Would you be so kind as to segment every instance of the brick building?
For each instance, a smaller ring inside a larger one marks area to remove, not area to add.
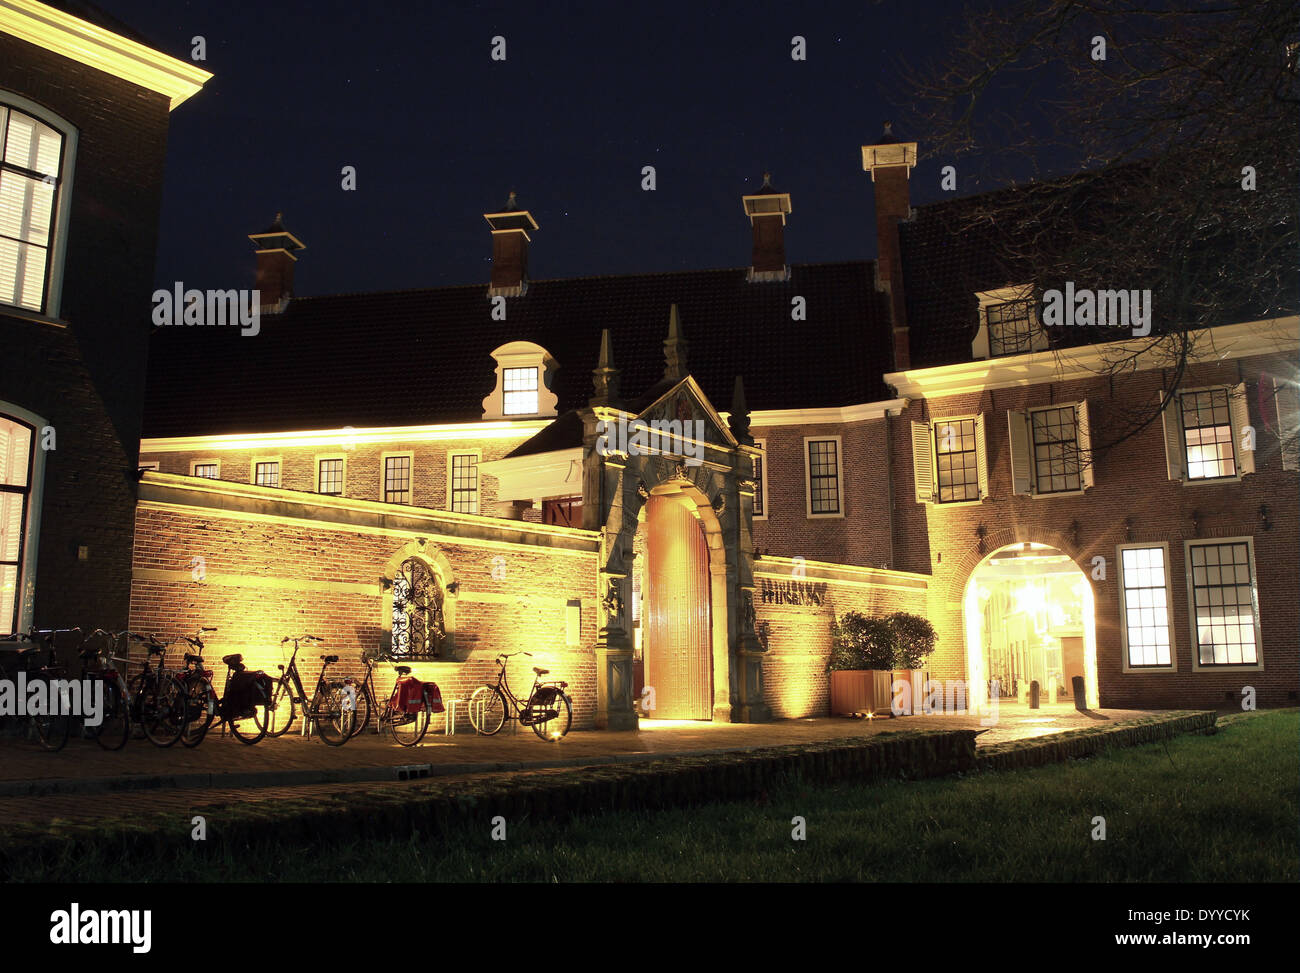
[[[139,443],[149,330],[149,309],[169,112],[201,88],[209,74],[155,50],[88,3],[11,0],[0,6],[0,635],[37,626],[84,624],[124,629],[128,619]]]

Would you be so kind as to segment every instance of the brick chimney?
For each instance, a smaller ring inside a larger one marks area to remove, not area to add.
[[[278,313],[284,309],[293,295],[295,252],[306,248],[304,243],[284,227],[282,213],[277,213],[274,222],[263,231],[247,236],[255,244],[257,263],[255,286],[260,293],[260,313]]]
[[[751,222],[753,238],[752,261],[748,277],[749,281],[785,280],[789,279],[789,268],[786,262],[784,239],[785,218],[792,210],[789,193],[779,193],[771,185],[771,173],[764,173],[764,181],[757,194],[743,196],[742,202]]]
[[[871,172],[874,186],[878,252],[877,265],[877,288],[888,295],[893,329],[894,371],[907,370],[910,366],[910,353],[898,226],[899,221],[908,219],[910,214],[909,178],[911,169],[916,165],[917,143],[901,142],[893,135],[891,123],[886,121],[883,134],[876,144],[862,147],[863,170]]]
[[[538,225],[529,212],[519,208],[515,194],[512,190],[503,211],[483,214],[493,234],[492,270],[489,291],[490,296],[520,296],[527,290],[527,261],[530,239],[529,232],[537,230]]]

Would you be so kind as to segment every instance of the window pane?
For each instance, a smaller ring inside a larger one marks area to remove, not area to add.
[[[1082,486],[1076,422],[1076,408],[1072,406],[1032,411],[1033,448],[1037,488],[1040,493],[1047,493],[1079,490]]]
[[[37,172],[42,175],[58,176],[62,142],[62,137],[59,132],[36,119],[15,110],[10,110],[4,149],[4,162]]]
[[[985,310],[988,329],[990,356],[997,356],[1017,354],[1030,351],[1033,337],[1037,327],[1033,317],[1032,302],[1025,300],[992,305]]]
[[[936,462],[939,485],[939,503],[979,499],[979,475],[975,445],[975,421],[971,419],[936,421],[933,428],[936,447]]]
[[[503,388],[504,394],[503,413],[507,415],[525,415],[538,413],[538,368],[505,368],[503,372]]]
[[[411,503],[411,456],[400,456],[385,458],[385,474],[384,497],[387,502],[398,503]]]
[[[1204,479],[1236,476],[1228,389],[1214,389],[1205,391],[1184,393],[1180,396],[1188,474],[1189,479]]]
[[[838,443],[834,440],[813,440],[808,442],[808,459],[810,498],[811,513],[840,513],[840,503],[838,473]]]
[[[218,466],[215,464],[196,464],[193,469],[193,475],[197,477],[218,479]]]
[[[320,460],[319,467],[318,490],[321,494],[341,495],[343,488],[343,471],[344,461],[340,459]]]
[[[451,477],[452,481],[451,508],[453,512],[470,513],[478,513],[478,495],[477,456],[473,454],[454,454],[452,458]]]
[[[1146,548],[1127,548],[1121,551],[1121,572],[1129,662],[1130,667],[1171,666],[1170,644],[1164,564],[1164,549],[1160,547]]]
[[[1243,542],[1195,544],[1190,547],[1192,570],[1193,598],[1198,644],[1198,657],[1200,665],[1253,665],[1258,661],[1255,625],[1255,591],[1250,572],[1248,543]]]
[[[260,486],[275,487],[280,487],[280,464],[276,462],[261,462],[256,464],[255,477],[255,484]]]
[[[764,516],[763,469],[764,460],[761,458],[755,458],[754,463],[754,478],[755,486],[754,490],[753,511],[753,516]]]

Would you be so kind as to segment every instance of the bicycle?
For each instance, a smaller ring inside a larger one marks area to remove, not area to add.
[[[186,686],[175,674],[166,669],[165,660],[167,646],[155,636],[126,632],[127,639],[145,645],[146,653],[142,671],[128,681],[128,693],[131,718],[150,742],[161,748],[167,748],[175,744],[185,732],[188,719],[188,708],[186,704]],[[151,661],[157,656],[156,668],[151,667]]]
[[[221,659],[227,667],[222,696],[218,698],[212,683],[213,670],[206,668],[202,653],[205,647],[201,634],[218,630],[212,627],[202,627],[192,636],[181,636],[175,643],[183,641],[198,651],[184,654],[185,667],[180,679],[186,688],[187,725],[181,741],[188,748],[197,747],[203,740],[214,721],[218,721],[243,743],[250,745],[258,743],[266,736],[269,719],[270,694],[257,677],[265,673],[248,673],[241,654],[230,654]],[[248,675],[248,680],[237,679],[236,693],[247,692],[247,698],[232,697],[232,676]]]
[[[92,632],[79,652],[82,662],[81,677],[83,681],[97,679],[103,683],[103,700],[100,724],[91,727],[83,721],[83,731],[107,751],[122,750],[132,735],[129,694],[126,684],[120,673],[114,666],[115,662],[127,663],[127,659],[112,655],[114,647],[128,636],[127,632],[113,634],[98,628]],[[88,645],[99,636],[107,640],[107,647],[101,651]],[[99,668],[91,669],[96,662]]]
[[[301,706],[309,729],[314,726],[323,742],[331,746],[341,746],[354,736],[357,710],[357,693],[348,680],[326,681],[328,667],[340,661],[338,655],[321,655],[323,663],[311,700],[309,704],[296,661],[300,643],[322,644],[324,640],[311,634],[297,637],[283,637],[281,646],[292,640],[294,647],[288,666],[279,664],[281,674],[275,685],[268,710],[267,736],[279,737],[289,730],[296,718],[296,707]]]
[[[25,717],[34,728],[43,748],[53,752],[61,750],[68,740],[70,720],[66,712],[70,707],[66,686],[60,688],[60,705],[53,704],[54,685],[64,673],[64,668],[56,663],[54,642],[56,635],[81,631],[75,628],[62,630],[33,630],[25,635],[14,633],[2,638],[20,645],[15,652],[16,660],[28,686],[27,695],[30,700],[32,683],[46,682],[44,694],[47,709],[61,711],[29,714]],[[34,667],[43,648],[48,653],[48,665]]]
[[[381,710],[373,683],[375,655],[364,651],[359,658],[366,671],[366,675],[359,688],[355,688],[355,681],[350,677],[344,680],[345,685],[354,689],[356,712],[354,725],[349,739],[361,733],[369,724],[372,712],[376,714],[376,734],[390,733],[399,745],[414,746],[424,739],[431,721],[432,705],[427,687],[433,687],[433,683],[423,683],[424,689],[417,700],[406,688],[411,668],[403,665],[395,666],[398,678],[391,694]]]
[[[521,702],[509,688],[505,661],[516,655],[533,656],[528,651],[497,655],[495,662],[499,669],[496,684],[488,683],[474,692],[469,701],[469,715],[471,723],[478,733],[491,736],[500,731],[507,718],[517,719],[521,725],[530,726],[539,738],[554,742],[564,737],[570,730],[572,719],[572,702],[563,690],[567,688],[567,681],[542,682],[541,677],[549,673],[548,669],[533,667],[535,680],[526,702]],[[507,705],[515,711],[511,717],[507,715]]]

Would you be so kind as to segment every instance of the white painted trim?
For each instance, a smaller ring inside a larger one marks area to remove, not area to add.
[[[840,407],[806,409],[751,411],[751,426],[762,428],[787,425],[806,425],[854,422],[900,415],[910,402],[908,398],[898,398],[890,400]],[[720,412],[719,416],[725,421],[730,419],[730,412]]]
[[[34,610],[46,457],[46,451],[39,446],[41,430],[49,426],[49,422],[37,414],[9,402],[0,401],[0,413],[32,427],[32,463],[28,496],[28,507],[23,539],[23,559],[19,568],[18,589],[14,594],[18,603],[17,632],[27,632],[34,626]]]
[[[1174,356],[1159,349],[1142,351],[1152,343],[1149,337],[1086,346],[924,368],[886,374],[884,378],[897,394],[906,398],[939,398],[987,390],[1104,377],[1107,362],[1128,354],[1135,354],[1138,371],[1149,371],[1171,366]],[[1288,316],[1221,326],[1194,332],[1189,361],[1195,364],[1219,362],[1255,356],[1297,352],[1300,348],[1300,316]]]
[[[844,474],[844,455],[841,435],[823,435],[803,437],[803,465],[805,476],[805,514],[807,519],[843,519],[845,515]],[[833,513],[814,513],[812,509],[811,482],[811,463],[808,445],[813,442],[821,442],[834,440],[837,444],[836,463],[837,491],[839,510]]]
[[[1264,647],[1262,636],[1257,571],[1253,536],[1207,537],[1188,538],[1184,540],[1184,570],[1187,593],[1188,619],[1191,635],[1191,659],[1193,672],[1215,672],[1264,671]],[[1206,546],[1242,542],[1247,545],[1251,582],[1253,623],[1255,632],[1257,662],[1253,664],[1239,664],[1204,665],[1199,662],[1200,650],[1193,580],[1193,568],[1190,551],[1193,546]]]
[[[407,442],[413,443],[476,440],[514,439],[521,443],[551,423],[550,419],[487,422],[479,421],[433,425],[330,429],[251,434],[231,434],[142,439],[140,449],[141,455],[168,452],[247,450],[309,447],[341,449],[346,446]]]
[[[170,57],[151,48],[35,0],[0,0],[0,30],[44,49],[167,96],[173,109],[200,90],[213,75],[189,63]]]
[[[0,102],[31,116],[59,132],[63,139],[60,167],[57,207],[51,215],[51,232],[53,243],[48,252],[50,262],[44,297],[44,311],[40,312],[14,305],[3,305],[6,314],[11,310],[36,317],[48,319],[48,323],[66,327],[60,318],[66,254],[79,133],[75,125],[43,106],[7,89],[0,89]],[[0,29],[3,28],[4,0],[0,0]]]
[[[479,463],[480,481],[484,474],[492,476],[497,480],[497,503],[528,499],[535,500],[582,495],[582,446],[567,449],[501,459]]]
[[[1121,668],[1122,673],[1164,673],[1177,671],[1177,649],[1172,592],[1172,566],[1168,542],[1164,541],[1149,542],[1131,542],[1117,545],[1116,571],[1120,614],[1119,622],[1122,649]],[[1131,549],[1151,549],[1160,548],[1163,552],[1166,596],[1167,627],[1170,646],[1170,664],[1166,666],[1131,666],[1129,654],[1127,612],[1125,601],[1125,587],[1123,577],[1123,551]]]

